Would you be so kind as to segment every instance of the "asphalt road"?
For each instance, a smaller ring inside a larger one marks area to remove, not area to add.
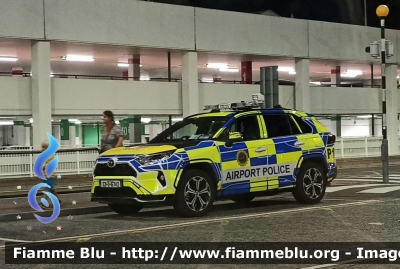
[[[326,195],[321,203],[308,206],[298,204],[290,193],[257,199],[247,206],[241,206],[229,201],[216,203],[213,211],[205,218],[182,218],[176,215],[170,207],[152,208],[145,209],[135,216],[120,216],[112,212],[64,216],[47,225],[41,223],[35,219],[16,219],[12,221],[0,222],[0,245],[1,259],[0,268],[86,268],[191,268],[265,268],[266,265],[247,265],[233,264],[229,265],[195,264],[154,265],[114,264],[78,265],[74,264],[54,265],[16,265],[4,264],[4,241],[19,243],[26,241],[57,242],[61,241],[82,242],[100,242],[105,246],[113,241],[123,246],[125,242],[290,242],[400,242],[400,210],[400,169],[392,169],[391,184],[382,185],[380,171],[371,169],[341,171],[340,178],[328,187]],[[275,265],[271,268],[399,268],[399,265],[355,264],[343,264],[331,265],[305,264],[295,265],[291,264]],[[85,198],[84,194],[76,194],[79,201]],[[367,243],[359,247],[369,247]]]

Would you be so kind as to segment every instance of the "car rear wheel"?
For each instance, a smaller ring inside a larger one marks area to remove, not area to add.
[[[301,169],[298,175],[297,179],[296,186],[292,192],[294,197],[299,203],[306,204],[313,204],[317,203],[321,201],[325,194],[327,183],[326,175],[323,171],[322,167],[317,163],[312,162],[304,164]]]
[[[145,205],[140,203],[137,203],[133,204],[108,204],[109,207],[115,212],[122,215],[128,215],[138,213],[144,206]]]
[[[188,217],[198,217],[206,215],[212,208],[215,197],[215,185],[212,180],[210,176],[205,172],[201,170],[195,169],[191,169],[184,172],[180,180],[178,187],[176,191],[176,197],[174,205],[174,209],[181,215]]]

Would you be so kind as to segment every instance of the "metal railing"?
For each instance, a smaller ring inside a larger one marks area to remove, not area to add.
[[[0,150],[0,178],[21,177],[33,177],[34,173],[33,169],[35,161],[41,152],[37,150],[31,150],[22,149],[18,150]],[[59,149],[56,154],[58,155],[58,164],[55,174],[87,174],[92,172],[95,161],[98,155],[98,150],[94,147],[82,148]]]
[[[84,147],[68,148],[60,148],[57,152],[59,159],[56,174],[88,174],[92,173],[96,159],[99,155],[97,149],[98,145],[85,145]],[[41,152],[39,151],[33,151],[31,147],[28,149],[22,147],[21,149],[4,150],[0,150],[0,178],[25,177],[34,177],[33,166],[34,162]],[[381,137],[340,137],[336,139],[335,148],[335,156],[337,159],[372,157],[378,157],[381,153]],[[400,136],[389,136],[389,141],[390,155],[400,155]],[[397,140],[397,149],[392,143]],[[133,145],[130,143],[124,143],[124,146]]]
[[[114,80],[140,80],[140,77],[127,77],[123,76],[101,75],[92,75],[70,74],[52,74],[51,76],[55,78],[61,78],[84,79],[91,79]],[[382,86],[376,85],[368,85],[361,82],[356,82],[348,83],[344,82],[340,84],[325,83],[318,84],[310,82],[310,87],[341,87],[364,88],[379,88]],[[217,80],[209,79],[204,80],[202,79],[198,79],[198,83],[204,83],[227,84],[245,84],[250,85],[240,80],[229,80],[215,79]],[[152,77],[149,77],[151,78],[141,80],[144,81],[148,81],[171,82],[180,82],[183,80],[180,78]],[[294,86],[296,82],[292,81],[279,79],[279,85],[287,85]],[[13,76],[12,72],[0,72],[0,76]],[[31,77],[31,74],[25,72],[18,75],[20,76],[27,77]],[[256,84],[260,85],[260,81],[253,81],[249,84]]]

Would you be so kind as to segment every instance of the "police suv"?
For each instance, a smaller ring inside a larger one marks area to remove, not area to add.
[[[160,203],[173,206],[177,212],[185,216],[193,217],[206,215],[212,208],[215,200],[230,199],[238,203],[248,203],[257,196],[269,195],[289,190],[299,203],[310,204],[319,203],[324,196],[327,184],[336,178],[337,172],[334,150],[335,137],[312,115],[304,112],[281,108],[261,108],[257,102],[216,105],[210,112],[192,115],[173,125],[147,143],[112,149],[99,156],[94,167],[91,201],[105,203],[115,212],[121,214],[133,214],[139,212],[146,203]]]

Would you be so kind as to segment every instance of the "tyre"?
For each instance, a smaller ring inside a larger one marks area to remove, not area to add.
[[[302,166],[297,178],[296,186],[292,192],[294,197],[299,203],[304,204],[314,204],[320,202],[324,196],[327,184],[326,176],[322,167],[320,164],[312,162],[305,164]]]
[[[183,173],[178,186],[176,190],[174,208],[178,214],[187,217],[198,217],[206,215],[211,210],[215,198],[215,194],[216,190],[215,185],[210,176],[205,172],[201,170],[195,169],[190,169]]]
[[[128,215],[138,213],[144,206],[145,205],[140,203],[137,203],[133,204],[108,204],[109,207],[115,212],[122,215]]]
[[[231,200],[239,204],[247,204],[251,202],[255,197],[254,193],[246,193],[248,194],[239,195],[235,197],[231,198]]]

